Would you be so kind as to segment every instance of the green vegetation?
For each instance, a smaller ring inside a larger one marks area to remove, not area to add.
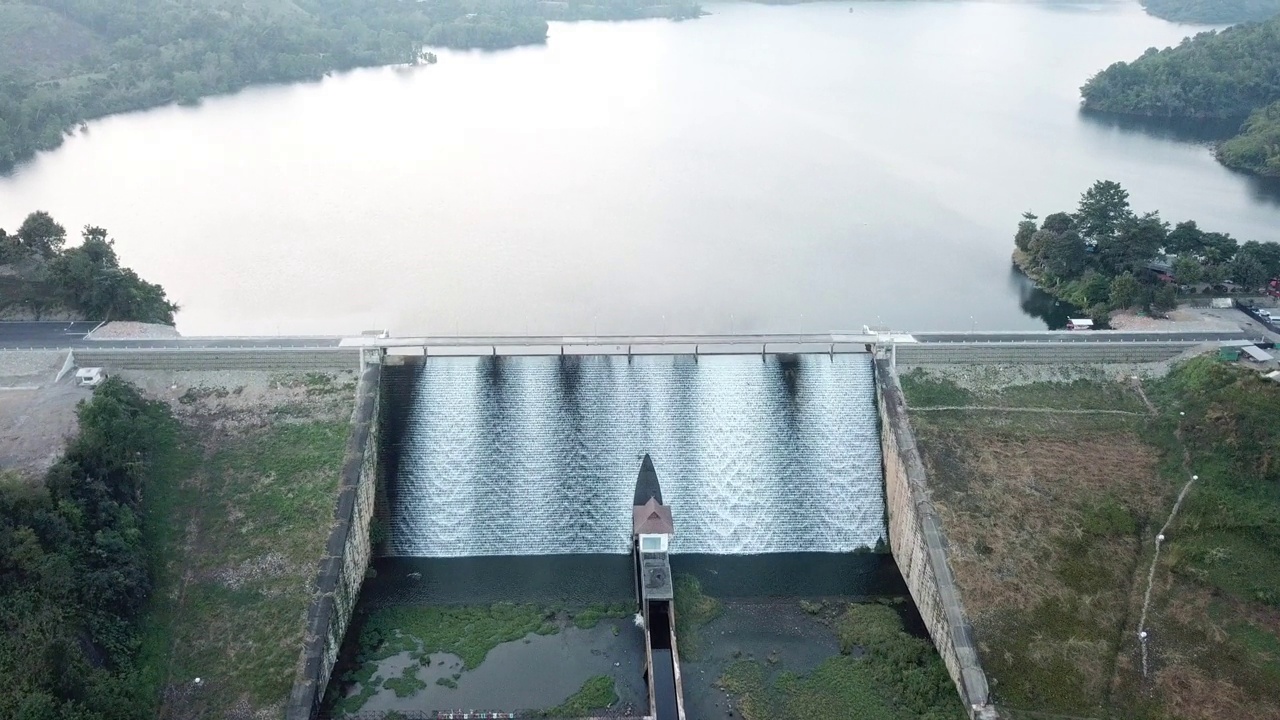
[[[92,399],[78,408],[79,433],[42,485],[32,486],[0,478],[0,656],[0,717],[28,720],[118,720],[153,718],[157,694],[151,669],[137,660],[140,643],[139,619],[153,587],[155,518],[144,516],[143,500],[160,486],[174,482],[182,468],[177,425],[163,405],[143,399],[134,388],[113,377],[96,390]]]
[[[417,666],[409,665],[403,669],[401,677],[387,679],[382,686],[393,691],[398,698],[406,698],[414,695],[421,690],[427,687],[426,683],[422,681],[416,676]],[[447,678],[440,678],[437,680],[447,680]]]
[[[203,450],[203,457],[153,509],[165,524],[165,534],[155,542],[164,561],[157,577],[157,597],[166,598],[148,611],[144,654],[147,666],[156,670],[167,700],[162,718],[228,716],[234,708],[271,708],[286,699],[293,680],[303,632],[304,613],[311,601],[317,563],[328,535],[347,436],[350,396],[317,398],[296,406],[296,385],[277,379],[295,411],[287,416],[272,412],[270,394],[249,410],[229,410],[218,392],[181,406],[187,431],[184,445]],[[213,692],[189,692],[191,680],[199,676]]]
[[[900,375],[900,382],[913,410],[943,407],[1044,408],[1071,410],[1100,410],[1142,413],[1147,410],[1140,397],[1131,386],[1080,378],[1069,381],[1032,383],[1005,386],[997,390],[971,390],[962,387],[950,378],[931,373],[919,367]],[[974,368],[976,374],[980,375],[980,368]]]
[[[592,677],[585,682],[580,690],[558,706],[540,713],[541,717],[558,718],[571,718],[587,716],[593,711],[607,709],[618,699],[614,679],[609,676],[601,675]]]
[[[1205,24],[1229,24],[1247,22],[1264,21],[1280,13],[1280,0],[1143,0],[1142,4],[1149,14],[1175,22]]]
[[[362,683],[358,692],[335,702],[333,706],[333,716],[340,717],[346,714],[358,712],[368,700],[374,696],[383,685],[383,676],[376,676]],[[436,683],[445,684],[440,681],[447,680],[454,688],[457,684],[446,678],[439,678]]]
[[[502,643],[518,640],[541,629],[547,620],[554,617],[554,612],[538,606],[497,603],[491,606],[407,606],[384,608],[373,611],[366,619],[359,638],[360,650],[357,663],[361,665],[378,661],[402,652],[423,653],[442,651],[458,655],[469,670],[480,665],[490,650]]]
[[[931,489],[953,551],[950,557],[1002,715],[1036,717],[1041,713],[1142,720],[1162,718],[1269,717],[1280,711],[1280,601],[1280,483],[1271,458],[1280,442],[1280,387],[1247,370],[1204,358],[1179,366],[1168,378],[1146,383],[1158,414],[1148,416],[1023,414],[975,411],[918,413],[912,418],[930,474]],[[1135,635],[1153,556],[1153,539],[1168,517],[1176,495],[1193,473],[1199,475],[1170,528],[1156,571],[1146,628],[1152,635],[1150,677],[1143,678]],[[1080,394],[1082,407],[1094,407],[1111,393],[1096,388]],[[1028,406],[1043,407],[1044,390],[1022,389]],[[983,395],[1004,394],[1011,405],[1014,392],[995,379]],[[914,394],[920,382],[902,383],[912,403],[928,397]],[[1096,383],[1128,392],[1129,383]],[[1070,391],[1065,384],[1050,397]]]
[[[1230,27],[1220,32],[1205,32],[1183,41],[1180,45],[1162,50],[1150,49],[1132,63],[1118,62],[1093,76],[1081,89],[1086,110],[1159,118],[1217,119],[1237,121],[1280,99],[1280,14],[1266,21]],[[1245,171],[1275,174],[1280,171],[1277,145],[1266,138],[1274,138],[1275,114],[1265,112],[1245,125],[1248,139],[1235,141],[1218,152],[1220,161]]]
[[[593,604],[572,615],[572,621],[579,629],[590,629],[596,627],[601,620],[608,618],[618,619],[631,617],[635,611],[633,603],[615,603],[610,605],[600,604]]]
[[[177,305],[170,303],[160,285],[144,281],[128,268],[122,268],[106,229],[87,225],[82,232],[82,242],[78,247],[64,248],[67,231],[46,212],[38,211],[29,214],[14,236],[0,228],[0,266],[8,265],[17,271],[17,276],[0,300],[0,313],[18,313],[36,316],[51,312],[68,311],[81,317],[105,320],[128,320],[172,324]]]
[[[1280,100],[1253,112],[1245,123],[1240,134],[1218,145],[1217,157],[1227,166],[1266,176],[1280,176]]]
[[[931,642],[905,634],[896,611],[885,604],[851,605],[836,622],[842,655],[828,659],[807,676],[782,671],[771,683],[763,666],[753,661],[738,661],[729,666],[719,683],[737,700],[745,720],[781,720],[823,717],[858,719],[945,720],[965,717],[952,683]]]
[[[357,711],[381,684],[397,692],[410,691],[411,686],[400,679],[374,681],[373,690],[368,689],[380,662],[400,653],[408,653],[423,665],[428,665],[431,652],[447,652],[462,658],[464,669],[472,669],[480,665],[491,650],[503,643],[517,641],[531,634],[556,635],[568,621],[583,629],[595,628],[604,618],[628,618],[635,612],[629,603],[593,604],[580,609],[567,611],[558,606],[503,603],[486,606],[405,606],[381,608],[371,611],[349,634],[343,656],[352,658],[336,671],[326,701],[336,714]],[[451,677],[437,678],[436,684],[455,689],[460,673]],[[581,694],[587,699],[599,697],[599,689],[588,684]],[[360,693],[340,700],[340,694],[353,685],[360,685]],[[412,666],[404,672],[407,679],[417,670]],[[571,707],[575,701],[572,697],[562,708]],[[586,705],[587,709],[604,706],[600,705]],[[609,691],[614,690],[610,679]]]
[[[701,649],[697,631],[720,614],[723,609],[719,601],[703,593],[700,583],[695,576],[686,574],[675,575],[673,580],[675,619],[678,652],[681,660],[688,661],[696,660]]]
[[[621,19],[647,17],[697,18],[702,10],[690,0],[612,0],[555,2],[488,0],[406,2],[399,0],[259,0],[247,3],[222,0],[10,0],[0,5],[0,172],[32,156],[37,150],[57,148],[66,132],[88,119],[175,102],[192,103],[206,96],[236,91],[250,84],[317,80],[330,71],[382,64],[435,62],[435,56],[421,50],[423,44],[463,48],[500,48],[546,41],[548,19]]]
[[[1085,309],[1097,320],[1106,322],[1109,311],[1137,307],[1158,313],[1176,308],[1178,289],[1189,292],[1199,287],[1211,289],[1230,279],[1247,291],[1257,290],[1270,279],[1280,276],[1280,243],[1249,241],[1239,244],[1227,234],[1200,230],[1194,221],[1181,222],[1172,228],[1155,212],[1136,215],[1129,206],[1128,194],[1117,182],[1098,181],[1082,195],[1076,213],[1054,212],[1037,227],[1035,214],[1025,213],[1015,235],[1014,262],[1046,292]],[[1170,263],[1162,272],[1157,270],[1157,261]]]
[[[1169,545],[1169,561],[1174,571],[1194,582],[1203,584],[1241,600],[1280,608],[1280,464],[1273,459],[1280,442],[1280,386],[1250,371],[1220,363],[1207,357],[1189,362],[1156,388],[1161,404],[1187,414],[1164,416],[1165,441],[1175,429],[1188,452],[1189,470],[1202,478],[1182,508]]]

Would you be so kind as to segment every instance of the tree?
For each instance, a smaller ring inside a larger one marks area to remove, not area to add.
[[[23,251],[19,238],[15,235],[10,235],[4,230],[0,228],[0,264],[8,264],[20,259]]]
[[[1203,258],[1207,264],[1223,264],[1232,260],[1239,249],[1237,241],[1228,234],[1216,232],[1205,232],[1203,239]]]
[[[162,288],[158,285],[143,281],[130,269],[120,267],[113,245],[105,229],[87,225],[82,232],[83,241],[80,246],[63,251],[49,263],[49,272],[71,305],[80,309],[84,314],[97,319],[125,319],[168,324],[172,324],[176,305],[168,301]]]
[[[1030,212],[1024,212],[1022,216],[1023,220],[1019,222],[1017,232],[1015,236],[1015,244],[1018,249],[1024,252],[1028,250],[1031,237],[1037,230],[1037,216]]]
[[[1098,241],[1096,253],[1100,266],[1110,274],[1115,275],[1125,272],[1139,272],[1156,256],[1165,243],[1167,235],[1167,224],[1161,220],[1158,213],[1153,212],[1145,214],[1140,218],[1131,218],[1125,222],[1117,234],[1103,237]]]
[[[1181,256],[1190,255],[1197,257],[1202,257],[1205,249],[1205,233],[1199,229],[1195,221],[1185,221],[1177,223],[1173,230],[1168,234],[1164,248],[1165,252]]]
[[[1253,256],[1241,253],[1230,265],[1229,271],[1234,282],[1249,291],[1256,290],[1264,284],[1268,278],[1266,271],[1262,263]]]
[[[1074,217],[1080,232],[1085,238],[1096,242],[1114,235],[1133,215],[1128,202],[1128,192],[1114,181],[1099,180],[1081,196],[1077,211]]]
[[[1214,286],[1223,284],[1227,280],[1229,273],[1229,269],[1227,265],[1219,264],[1209,264],[1202,267],[1202,281]]]
[[[1204,275],[1203,267],[1199,261],[1189,255],[1185,255],[1177,258],[1173,264],[1173,274],[1176,281],[1182,284],[1192,285],[1198,283]]]
[[[1052,233],[1040,247],[1039,257],[1041,266],[1050,274],[1059,279],[1068,280],[1078,277],[1085,268],[1085,245],[1083,240],[1074,230],[1063,233]]]
[[[1175,289],[1172,285],[1166,283],[1156,290],[1152,299],[1152,308],[1157,311],[1162,312],[1167,312],[1176,309],[1177,305],[1177,298]]]
[[[1110,284],[1105,276],[1090,270],[1079,284],[1078,298],[1072,299],[1074,303],[1082,307],[1092,307],[1107,303],[1110,297]]]
[[[1256,241],[1248,241],[1239,247],[1236,258],[1247,258],[1255,261],[1262,266],[1265,277],[1263,281],[1280,276],[1280,246],[1275,243],[1260,243]]]
[[[1125,309],[1140,304],[1142,299],[1143,289],[1140,284],[1131,273],[1125,273],[1116,277],[1111,281],[1109,294],[1111,306],[1117,309]]]
[[[50,214],[44,211],[35,211],[28,215],[17,232],[18,237],[26,250],[47,259],[53,257],[64,245],[66,238],[65,228],[54,221]]]
[[[1044,230],[1056,233],[1064,233],[1075,229],[1076,224],[1074,218],[1069,214],[1060,212],[1054,213],[1046,217],[1041,227]]]

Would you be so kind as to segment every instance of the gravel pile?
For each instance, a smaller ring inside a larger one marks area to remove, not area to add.
[[[66,352],[50,351],[31,351],[13,350],[11,351],[0,351],[0,385],[11,384],[4,380],[38,378],[44,381],[51,381],[61,367],[66,357]]]
[[[106,323],[89,334],[87,338],[93,340],[149,339],[165,339],[182,337],[174,327],[168,325],[133,322],[118,321]]]

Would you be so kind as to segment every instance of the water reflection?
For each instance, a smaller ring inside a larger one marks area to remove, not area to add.
[[[506,602],[575,606],[628,601],[634,597],[630,555],[541,555],[449,558],[380,558],[374,562],[375,574],[364,583],[360,603],[367,608],[392,605],[484,605]],[[788,553],[753,555],[680,555],[672,557],[673,572],[697,576],[706,594],[725,599],[755,599],[797,597],[833,597],[866,598],[906,596],[906,587],[890,554],[859,551],[855,553]]]
[[[1211,143],[1227,139],[1239,131],[1243,118],[1221,119],[1203,119],[1144,117],[1092,111],[1080,109],[1080,117],[1084,122],[1101,127],[1115,129],[1144,136],[1188,142]]]
[[[1078,115],[1086,125],[1115,130],[1123,133],[1145,138],[1157,138],[1202,145],[1211,148],[1218,143],[1235,135],[1240,131],[1244,118],[1208,119],[1143,117],[1081,110]],[[1280,178],[1263,178],[1248,173],[1227,169],[1231,174],[1243,180],[1253,200],[1273,206],[1280,206]]]
[[[1011,267],[1009,277],[1010,285],[1017,291],[1021,308],[1027,315],[1042,320],[1049,330],[1065,330],[1069,318],[1082,316],[1082,310],[1070,303],[1059,300],[1036,286],[1034,282],[1015,268]]]

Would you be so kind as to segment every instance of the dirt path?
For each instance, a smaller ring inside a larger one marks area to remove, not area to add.
[[[1146,621],[1150,604],[1154,578],[1166,532],[1174,520],[1184,500],[1192,486],[1198,479],[1198,475],[1191,474],[1189,479],[1183,486],[1165,522],[1154,539],[1155,549],[1147,577],[1147,582],[1142,609],[1138,625],[1138,634],[1142,657],[1142,671],[1144,679],[1149,676],[1148,644],[1146,634]],[[1190,473],[1190,452],[1183,444],[1182,453],[1182,466],[1185,472]],[[1175,429],[1175,435],[1180,445],[1183,443],[1182,427]]]

